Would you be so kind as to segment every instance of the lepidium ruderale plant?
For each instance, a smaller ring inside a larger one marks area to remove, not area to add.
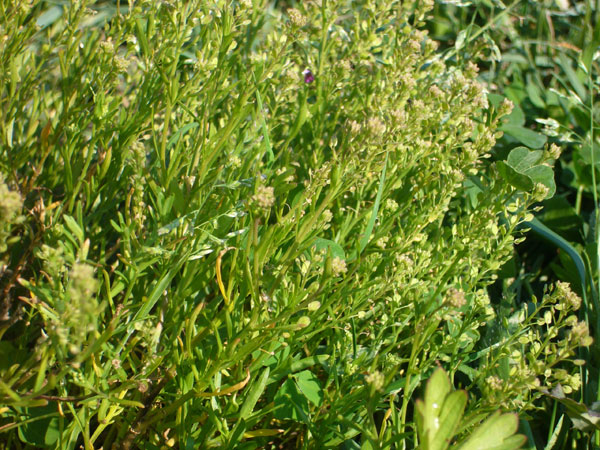
[[[484,289],[511,251],[517,226],[528,217],[528,207],[550,193],[542,183],[525,193],[514,189],[509,168],[499,169],[487,160],[500,118],[511,110],[509,102],[491,108],[477,79],[477,65],[447,66],[436,56],[436,44],[420,29],[432,5],[428,2],[308,1],[285,11],[261,0],[96,2],[81,0],[59,5],[10,1],[2,4],[0,167],[4,177],[2,232],[9,236],[2,254],[2,343],[0,431],[10,447],[25,445],[52,448],[253,448],[410,447],[418,444],[413,415],[413,395],[437,364],[481,384],[497,369],[471,357],[483,327],[495,314]],[[480,389],[482,413],[500,405],[501,397]],[[533,333],[540,325],[536,315],[527,322]],[[461,428],[459,438],[469,435],[473,420]],[[557,312],[555,324],[567,319]]]

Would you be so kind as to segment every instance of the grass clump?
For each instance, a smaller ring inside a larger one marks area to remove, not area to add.
[[[517,149],[503,165],[488,159],[502,118],[511,112],[510,101],[489,102],[474,65],[448,66],[436,53],[436,45],[421,28],[432,5],[427,2],[326,1],[307,3],[285,12],[259,0],[235,2],[176,1],[102,2],[73,1],[63,7],[43,2],[9,2],[1,10],[5,41],[0,57],[1,94],[0,167],[4,177],[1,231],[9,236],[2,254],[3,315],[0,330],[3,356],[0,428],[10,445],[61,448],[265,447],[276,446],[307,448],[418,446],[412,399],[439,364],[474,395],[455,439],[465,438],[477,423],[511,399],[511,405],[524,411],[532,407],[541,386],[554,387],[565,378],[551,369],[590,341],[582,325],[569,317],[577,302],[563,302],[564,287],[540,300],[538,308],[507,311],[493,306],[485,289],[512,252],[517,227],[529,218],[532,204],[550,195],[545,169],[553,162],[552,152]]]

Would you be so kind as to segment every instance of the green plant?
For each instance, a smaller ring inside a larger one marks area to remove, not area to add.
[[[597,161],[597,119],[595,92],[597,88],[597,47],[599,42],[597,5],[589,2],[514,2],[507,6],[476,1],[455,5],[438,5],[433,28],[435,37],[447,45],[457,44],[448,53],[457,58],[468,58],[475,38],[482,46],[486,41],[493,50],[481,74],[489,89],[509,98],[515,103],[515,110],[504,127],[507,136],[498,142],[495,153],[502,160],[516,143],[534,146],[549,140],[562,155],[557,161],[557,196],[543,202],[543,207],[530,224],[533,231],[515,254],[514,262],[506,267],[501,276],[506,278],[505,286],[515,291],[518,303],[524,301],[533,293],[539,296],[547,284],[559,280],[568,281],[584,300],[579,317],[589,323],[592,335],[596,334],[599,324],[597,244],[597,171],[593,169]],[[537,446],[543,448],[543,441],[565,446],[570,439],[577,446],[590,437],[580,433],[577,416],[573,416],[571,432],[561,423],[563,430],[559,437],[553,426],[560,414],[571,413],[557,404],[547,403],[547,412],[540,411],[531,418],[535,423]],[[598,346],[593,346],[587,351],[580,351],[579,356],[588,363],[578,371],[582,382],[576,398],[587,405],[583,409],[593,408],[598,392],[597,368]],[[596,433],[593,445],[600,446],[600,434]],[[549,422],[549,429],[542,431]]]
[[[453,391],[447,374],[441,369],[436,369],[426,384],[425,396],[424,400],[417,400],[416,407],[417,428],[420,442],[420,448],[424,450],[445,450],[449,447],[456,432],[460,425],[467,400],[467,393],[463,391]],[[464,442],[451,446],[461,450],[473,450],[500,449],[509,450],[521,448],[526,441],[526,436],[515,434],[518,427],[518,417],[514,414],[505,414],[495,413],[472,431],[470,436]]]
[[[417,443],[411,396],[438,364],[487,395],[484,381],[498,373],[495,358],[510,366],[520,363],[509,355],[523,344],[502,334],[481,337],[496,315],[485,289],[511,254],[518,227],[531,217],[530,206],[551,194],[544,173],[553,158],[551,149],[509,157],[504,168],[488,159],[504,117],[511,112],[510,101],[491,103],[477,79],[476,64],[447,65],[438,58],[435,44],[422,30],[431,2],[326,1],[306,3],[283,13],[264,1],[131,1],[127,4],[76,0],[59,4],[12,1],[0,5],[5,44],[0,51],[0,170],[4,175],[3,232],[7,237],[1,284],[6,315],[0,324],[0,378],[1,428],[8,446],[160,448],[165,446],[250,448],[283,446],[305,448],[408,447]],[[554,319],[539,325],[537,311],[518,330],[531,333],[528,359],[566,339],[557,333],[568,325],[568,308],[558,310],[552,295],[541,303]],[[531,407],[538,386],[528,377],[518,385],[524,411]],[[473,416],[501,407],[499,396],[488,395],[466,412]],[[534,366],[536,375],[548,369],[547,385],[554,389],[557,379],[550,367]],[[574,350],[567,338],[565,362]]]

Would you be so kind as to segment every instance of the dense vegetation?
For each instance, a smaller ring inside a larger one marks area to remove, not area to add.
[[[599,326],[598,284],[599,280],[597,170],[591,169],[598,164],[598,113],[595,107],[598,97],[598,47],[600,43],[599,8],[596,2],[548,2],[518,1],[505,8],[499,8],[487,2],[477,2],[460,5],[437,5],[430,29],[435,39],[460,58],[469,58],[471,50],[466,46],[454,53],[455,44],[475,39],[489,44],[488,57],[481,64],[480,77],[485,80],[489,89],[502,94],[514,102],[519,125],[527,127],[529,138],[520,130],[504,128],[505,134],[494,148],[495,157],[502,160],[517,142],[550,142],[560,146],[562,153],[555,166],[557,193],[542,203],[543,208],[535,216],[542,222],[534,222],[525,242],[519,245],[512,261],[503,268],[495,287],[499,295],[514,296],[518,303],[527,302],[532,294],[540,295],[548,284],[557,280],[567,281],[584,300],[579,316],[589,324],[595,337]],[[594,345],[578,355],[586,361],[580,372],[583,383],[573,396],[580,404],[562,404],[550,399],[540,405],[540,410],[529,416],[525,415],[533,430],[530,448],[543,448],[550,440],[556,448],[598,448],[600,441],[597,432],[591,442],[589,432],[597,429],[594,403],[598,400],[599,362],[598,346]]]
[[[7,1],[0,3],[0,437],[6,448],[242,448],[342,448],[507,449],[600,444],[593,404],[598,394],[597,345],[591,337],[598,328],[598,250],[595,115],[596,10],[588,3],[556,11],[537,3],[518,2],[499,11],[482,4],[434,4],[428,1],[325,0],[283,5],[263,0]],[[552,42],[554,30],[568,30],[570,41]],[[535,30],[527,20],[536,16],[550,18]],[[572,51],[589,42],[575,64]]]

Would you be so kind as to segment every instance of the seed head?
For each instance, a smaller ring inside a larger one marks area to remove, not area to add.
[[[294,8],[290,8],[287,12],[291,22],[293,26],[300,28],[306,25],[307,21],[306,17],[302,15],[302,14],[299,10]]]
[[[446,304],[454,308],[460,308],[467,304],[464,291],[455,289],[456,288],[451,288],[447,293],[445,300]]]
[[[347,272],[347,268],[345,260],[342,259],[338,257],[334,257],[332,260],[332,266],[331,264],[333,275],[335,276],[339,276]]]
[[[275,204],[274,188],[266,186],[258,186],[256,194],[252,196],[253,203],[257,205],[260,209],[267,210],[271,208]]]

